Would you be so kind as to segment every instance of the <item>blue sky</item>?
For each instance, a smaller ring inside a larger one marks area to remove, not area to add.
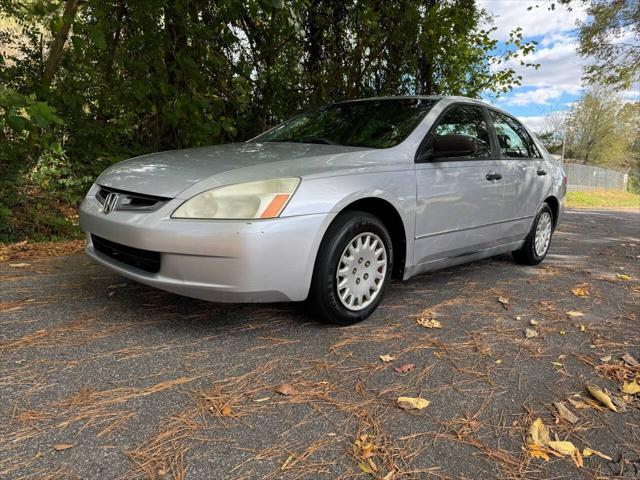
[[[567,110],[583,91],[583,86],[581,80],[582,68],[586,61],[577,54],[576,26],[578,22],[588,19],[585,6],[577,1],[572,11],[557,5],[555,11],[548,11],[549,0],[479,0],[479,5],[494,17],[493,23],[499,29],[492,35],[501,42],[507,39],[510,31],[521,26],[526,41],[535,40],[538,44],[536,51],[526,58],[528,62],[541,64],[539,70],[527,69],[514,64],[514,67],[523,78],[521,86],[502,96],[495,102],[498,106],[516,115],[534,130],[544,129],[545,117],[554,112]],[[638,88],[621,94],[629,100],[638,98]],[[534,6],[533,10],[526,10],[530,6]]]

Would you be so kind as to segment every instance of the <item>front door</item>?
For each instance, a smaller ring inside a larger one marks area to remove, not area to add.
[[[453,135],[473,136],[476,146],[475,152],[462,157],[438,158],[435,153],[432,157],[420,155],[421,162],[416,165],[417,197],[414,261],[417,271],[428,269],[428,264],[442,259],[466,256],[500,244],[500,209],[503,195],[502,164],[492,138],[488,113],[483,107],[466,104],[454,104],[445,110],[425,139],[420,150],[429,152],[430,145],[434,145],[438,136]]]

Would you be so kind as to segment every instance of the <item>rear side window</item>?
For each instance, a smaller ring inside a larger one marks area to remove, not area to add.
[[[490,110],[490,114],[492,119],[498,140],[501,156],[509,158],[542,158],[532,139],[521,124],[512,118],[496,111]]]
[[[486,158],[490,157],[491,151],[491,145],[488,127],[482,109],[477,107],[466,105],[456,105],[447,110],[441,119],[433,132],[433,137],[452,135],[464,135],[472,137],[476,140],[477,149],[471,158]]]

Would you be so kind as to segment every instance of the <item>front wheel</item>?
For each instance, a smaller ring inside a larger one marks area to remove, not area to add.
[[[553,229],[554,220],[552,211],[548,204],[544,203],[536,216],[531,229],[521,249],[512,252],[514,259],[519,263],[529,265],[536,265],[543,261],[549,250]]]
[[[350,211],[338,216],[329,228],[321,244],[316,261],[309,297],[312,312],[324,321],[344,325],[352,324],[363,320],[373,313],[382,299],[393,270],[393,252],[391,238],[385,226],[377,217],[364,212]]]

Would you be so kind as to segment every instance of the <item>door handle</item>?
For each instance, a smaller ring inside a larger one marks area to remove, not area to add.
[[[541,169],[537,170],[537,175],[539,176],[543,176],[547,174],[548,173],[544,170]]]
[[[485,178],[489,181],[498,180],[502,179],[502,175],[498,173],[492,172],[491,172],[487,174]]]

